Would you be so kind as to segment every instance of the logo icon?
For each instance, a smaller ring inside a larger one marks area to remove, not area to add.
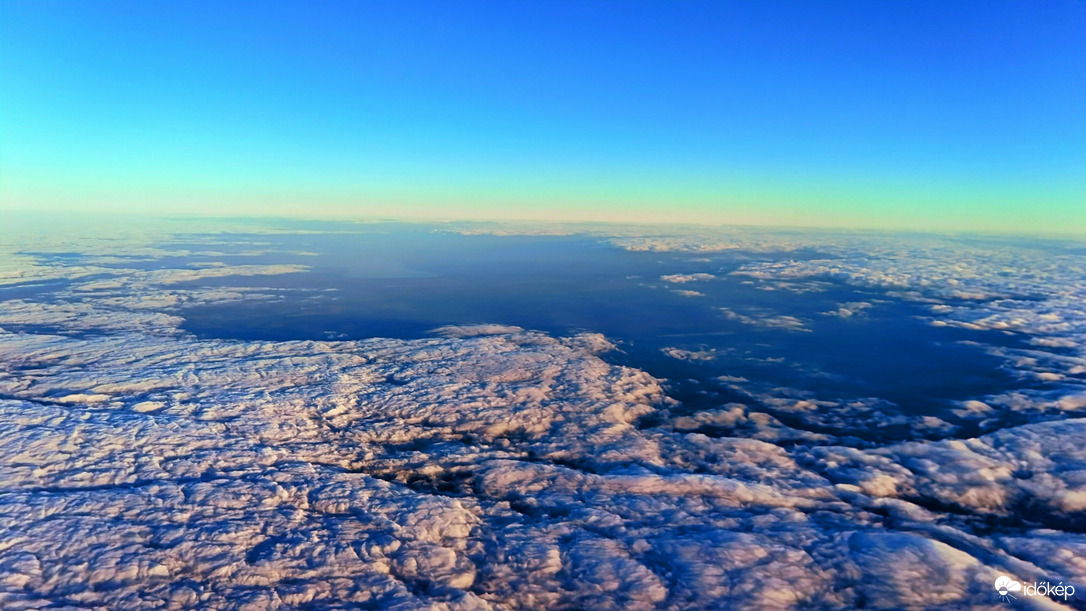
[[[995,581],[994,586],[1001,600],[1006,601],[1017,598],[1011,593],[1021,591],[1022,587],[1020,583],[1005,575],[998,577]]]

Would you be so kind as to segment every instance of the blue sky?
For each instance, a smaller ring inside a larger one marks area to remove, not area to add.
[[[1022,2],[434,2],[49,2],[6,0],[0,5],[0,206],[7,209],[319,216],[685,221],[965,230],[1086,231],[1086,4],[1080,1]]]

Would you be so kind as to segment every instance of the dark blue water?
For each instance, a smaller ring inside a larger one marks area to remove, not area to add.
[[[669,394],[683,402],[675,413],[688,413],[735,401],[757,404],[764,394],[794,394],[829,400],[879,398],[888,414],[935,415],[955,423],[952,402],[1025,386],[1005,369],[1002,361],[967,341],[1021,346],[1022,337],[929,325],[924,307],[880,292],[818,280],[819,292],[763,291],[728,273],[750,261],[826,256],[816,252],[699,254],[628,252],[591,238],[461,235],[408,226],[382,226],[382,230],[343,234],[219,236],[214,260],[232,263],[298,263],[313,267],[309,272],[276,276],[234,277],[199,281],[196,285],[286,287],[280,299],[184,309],[185,329],[202,338],[281,340],[304,339],[419,338],[446,324],[505,323],[561,335],[582,331],[602,332],[620,347],[604,358],[645,370],[668,381]],[[721,306],[754,318],[784,315],[803,319],[807,332],[750,325],[721,314]],[[866,422],[825,428],[779,413],[786,423],[822,432],[865,436]],[[823,315],[842,302],[879,301],[862,316],[847,318]],[[663,347],[714,352],[715,359],[691,362],[666,356]],[[662,274],[714,273],[717,279],[678,285],[660,281]],[[904,438],[917,435],[904,427],[884,427],[879,435]],[[718,380],[718,375],[746,378],[740,389]],[[269,252],[258,256],[230,253],[251,250],[256,240]],[[682,297],[671,289],[698,290],[704,297]],[[195,243],[174,245],[201,251],[208,246]]]

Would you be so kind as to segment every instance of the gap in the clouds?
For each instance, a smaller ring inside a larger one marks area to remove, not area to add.
[[[37,301],[41,301],[53,293],[69,288],[74,283],[69,278],[60,280],[30,281],[10,284],[0,287],[0,303],[10,300],[23,299],[33,299]]]
[[[775,412],[760,401],[766,395],[841,401],[882,400],[909,416],[928,415],[951,420],[953,402],[1024,387],[998,359],[970,341],[1019,346],[1021,339],[997,333],[931,326],[923,305],[900,300],[875,289],[860,289],[823,280],[802,281],[791,290],[768,290],[729,273],[747,262],[824,257],[816,252],[745,252],[707,253],[629,252],[584,236],[519,236],[463,235],[409,226],[381,226],[379,232],[214,236],[215,244],[196,242],[171,245],[195,252],[213,250],[218,261],[275,264],[304,262],[310,272],[272,276],[226,277],[173,285],[177,290],[189,287],[275,287],[277,298],[192,307],[181,311],[185,329],[199,337],[256,340],[423,338],[440,326],[493,323],[519,326],[558,335],[587,331],[602,333],[619,346],[604,359],[644,370],[668,381],[669,393],[683,404],[668,415],[685,415],[737,402],[773,412],[788,426],[884,442],[917,435],[906,426],[867,421],[887,417],[877,401],[868,412],[856,412],[847,426]],[[850,319],[829,315],[839,304],[862,301],[874,304]],[[713,279],[668,284],[662,275],[712,273]],[[803,327],[792,329],[757,324],[781,316],[795,317]],[[723,315],[721,307],[749,318],[745,321]],[[720,376],[745,379],[737,388]],[[683,296],[677,290],[697,290],[701,295]]]

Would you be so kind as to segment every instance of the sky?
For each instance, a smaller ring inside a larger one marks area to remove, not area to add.
[[[135,2],[4,0],[0,4],[0,211],[335,218],[517,219],[748,224],[969,231],[1086,233],[1086,1],[1030,2],[331,2]]]

